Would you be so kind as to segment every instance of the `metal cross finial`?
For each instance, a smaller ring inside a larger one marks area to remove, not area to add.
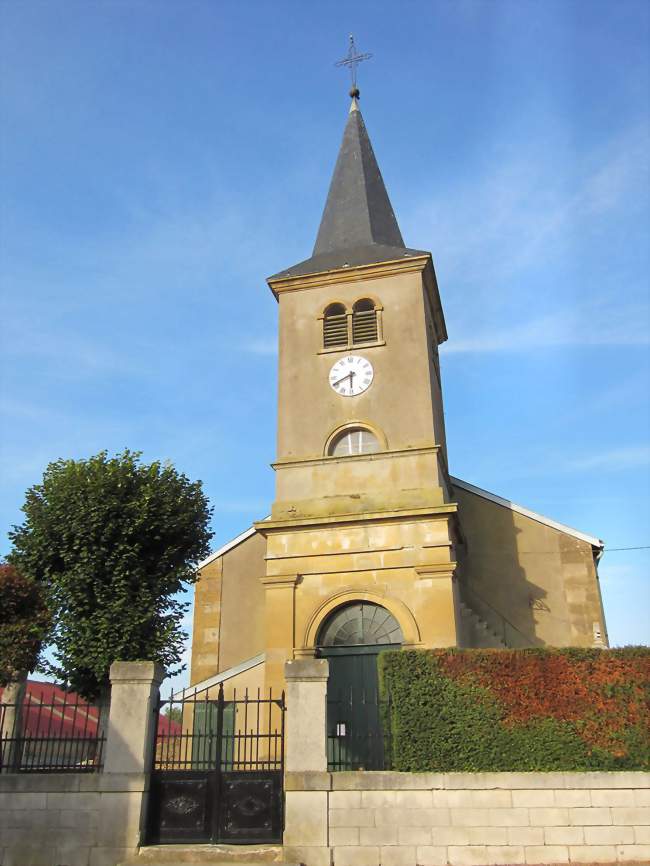
[[[359,97],[359,91],[357,85],[357,77],[356,73],[358,64],[363,61],[370,59],[373,55],[370,53],[357,53],[353,35],[349,36],[349,48],[347,56],[335,64],[338,67],[345,66],[349,68],[351,75],[351,81],[352,85],[350,95],[354,97]]]

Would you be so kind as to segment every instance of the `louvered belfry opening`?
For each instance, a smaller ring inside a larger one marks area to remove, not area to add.
[[[336,303],[330,305],[325,311],[323,321],[323,342],[324,348],[344,347],[348,345],[348,318],[346,308],[341,304]]]
[[[378,338],[377,310],[373,301],[369,299],[361,299],[354,304],[352,318],[352,333],[354,345],[371,342],[376,342]]]

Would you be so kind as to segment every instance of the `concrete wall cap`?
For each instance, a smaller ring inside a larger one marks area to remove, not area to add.
[[[383,771],[342,771],[331,774],[332,790],[451,790],[480,790],[557,789],[623,789],[645,790],[650,786],[650,773],[643,771],[601,771],[564,773],[560,772],[489,772],[426,773]]]
[[[292,681],[327,681],[329,674],[329,662],[325,659],[304,658],[287,661],[285,664],[285,678],[287,682]]]
[[[163,681],[166,675],[166,671],[160,663],[151,661],[116,661],[111,664],[109,675],[112,684],[118,682],[122,683],[127,682],[135,683],[140,682],[154,682],[157,686]]]
[[[332,790],[332,774],[328,772],[311,771],[302,772],[289,771],[285,773],[285,790],[294,791]]]

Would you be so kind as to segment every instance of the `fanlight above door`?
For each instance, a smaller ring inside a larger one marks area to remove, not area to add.
[[[381,606],[370,602],[360,601],[346,605],[334,611],[324,624],[319,634],[318,645],[322,647],[399,644],[403,643],[403,635],[399,625],[391,613]]]

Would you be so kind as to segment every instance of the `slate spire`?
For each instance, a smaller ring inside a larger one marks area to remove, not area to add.
[[[429,254],[423,251],[406,248],[380,172],[358,103],[358,89],[351,90],[352,100],[344,133],[312,255],[310,258],[269,278],[296,276]]]
[[[379,169],[358,103],[356,94],[353,98],[313,252],[313,256],[340,250],[376,244],[404,248],[404,242]]]

